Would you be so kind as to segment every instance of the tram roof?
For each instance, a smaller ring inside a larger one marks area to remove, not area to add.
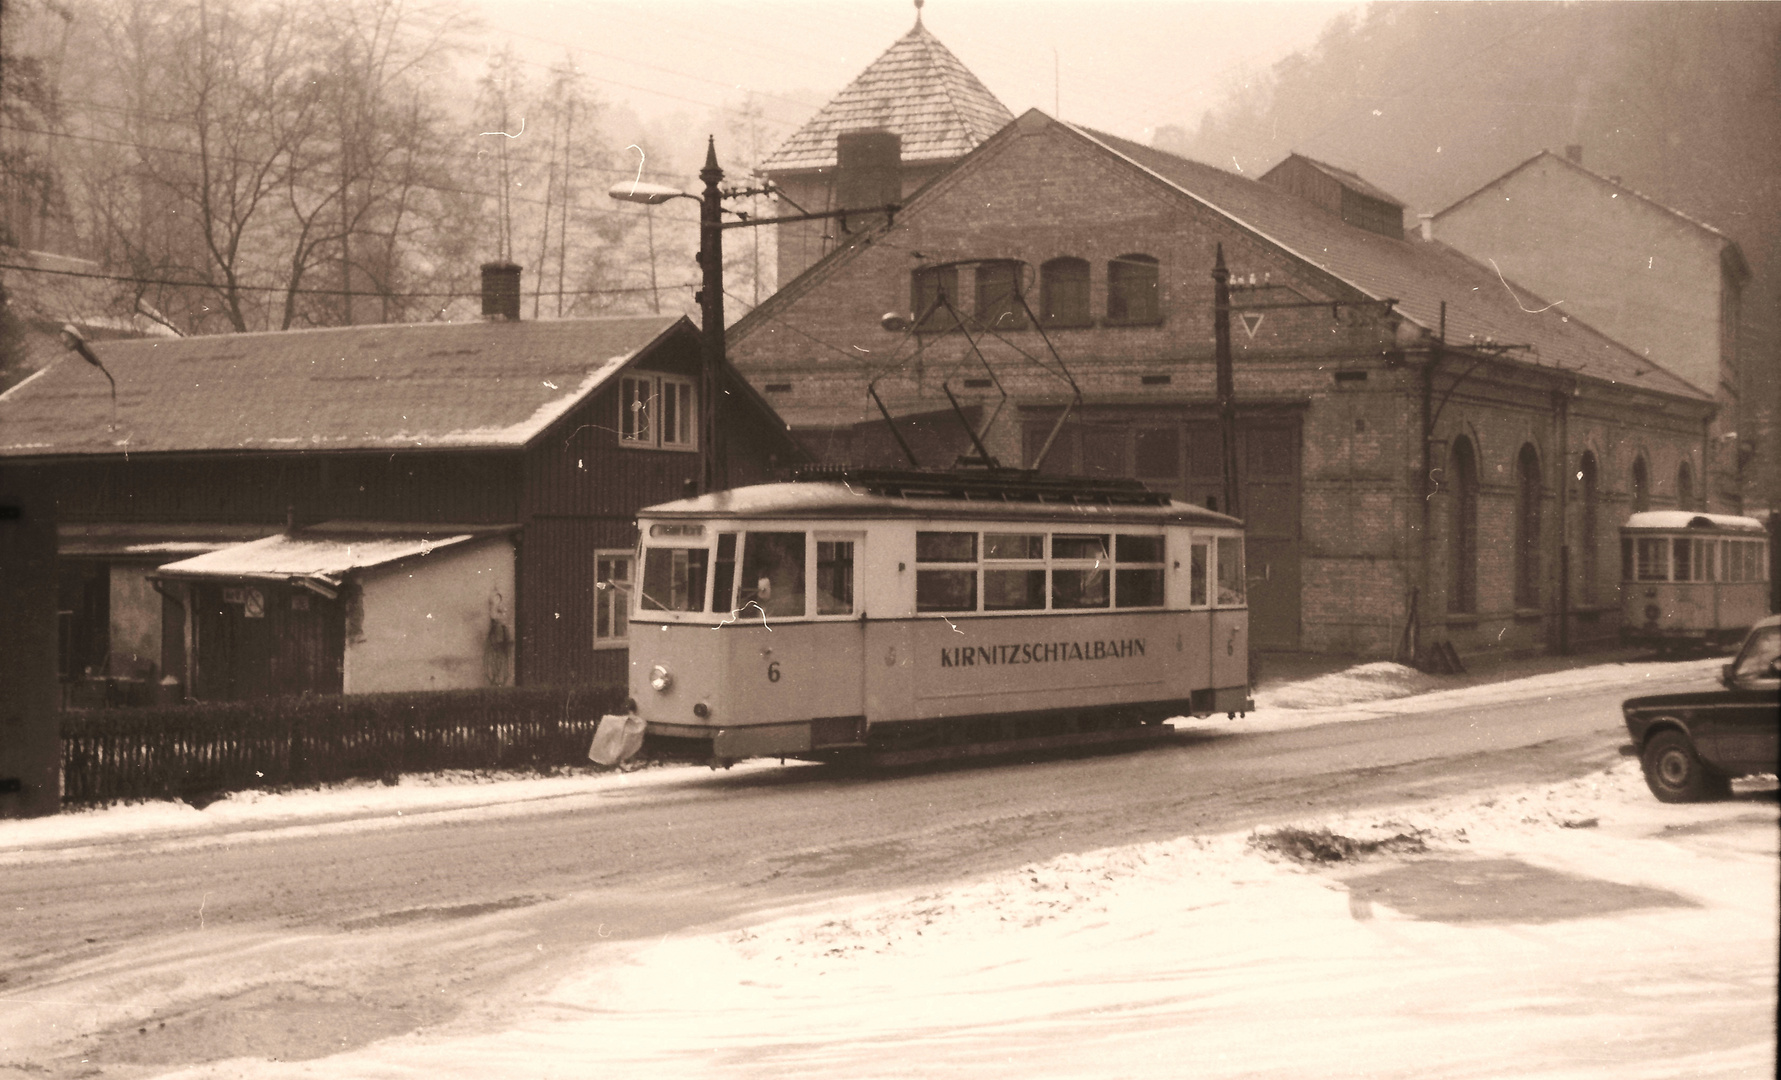
[[[939,485],[882,485],[835,478],[745,486],[642,508],[640,516],[659,519],[911,519],[934,518],[1084,524],[1188,524],[1213,527],[1242,528],[1241,520],[1157,494],[1142,501],[1110,498],[1097,485],[1086,485],[1072,498],[1067,484],[1050,484],[1042,490],[949,490]]]
[[[1765,530],[1762,522],[1750,517],[1671,510],[1667,511],[1647,511],[1631,514],[1622,528],[1629,529],[1672,530],[1720,530],[1763,534]]]

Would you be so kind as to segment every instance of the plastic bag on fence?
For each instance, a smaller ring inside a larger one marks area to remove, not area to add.
[[[610,767],[619,764],[635,755],[641,747],[646,725],[643,719],[634,715],[607,714],[602,717],[590,747],[588,758],[597,764]]]

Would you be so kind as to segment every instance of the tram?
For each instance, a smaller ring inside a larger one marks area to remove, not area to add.
[[[1768,614],[1768,536],[1761,522],[1747,517],[1679,511],[1651,511],[1632,514],[1621,530],[1622,568],[1622,638],[1628,642],[1661,650],[1736,645],[1753,624]]]
[[[630,714],[645,721],[648,742],[722,764],[749,757],[857,758],[890,764],[998,752],[1153,738],[1168,732],[1167,717],[1251,711],[1242,523],[1151,491],[1135,481],[1069,481],[1023,472],[816,469],[792,481],[736,488],[640,510],[639,570],[630,603]]]

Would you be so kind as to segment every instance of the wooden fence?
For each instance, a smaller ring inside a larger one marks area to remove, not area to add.
[[[69,804],[105,803],[120,800],[170,798],[206,801],[228,791],[309,786],[355,778],[392,779],[401,773],[457,769],[545,769],[587,762],[587,751],[601,715],[618,710],[626,692],[622,686],[571,689],[525,688],[268,699],[137,708],[70,711],[61,714],[63,801]]]

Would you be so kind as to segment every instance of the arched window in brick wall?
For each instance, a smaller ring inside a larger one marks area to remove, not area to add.
[[[1524,444],[1519,453],[1517,464],[1517,499],[1515,523],[1515,605],[1520,608],[1536,608],[1540,606],[1540,563],[1542,484],[1538,453],[1532,444]]]
[[[1593,606],[1598,592],[1597,579],[1599,567],[1598,556],[1598,468],[1596,458],[1592,451],[1584,451],[1579,468],[1579,478],[1582,500],[1579,543],[1581,554],[1581,603]]]
[[[1090,265],[1086,260],[1072,257],[1061,257],[1045,262],[1041,268],[1041,320],[1047,327],[1079,327],[1093,324],[1090,302]]]
[[[989,261],[980,263],[976,266],[976,315],[983,325],[999,330],[1024,328],[1027,324],[1025,307],[1020,298],[1022,264],[1014,261]]]
[[[1650,509],[1650,490],[1647,464],[1643,456],[1639,456],[1633,462],[1631,477],[1633,512],[1642,512]]]
[[[1476,612],[1477,527],[1479,478],[1476,457],[1471,441],[1461,436],[1454,441],[1451,453],[1452,517],[1449,546],[1450,558],[1450,579],[1448,593],[1448,610],[1457,613]]]
[[[911,304],[914,315],[919,321],[917,329],[921,332],[938,332],[954,328],[958,324],[955,318],[945,305],[936,307],[938,298],[943,294],[947,303],[955,310],[962,306],[958,290],[958,268],[950,266],[924,267],[911,272]]]
[[[1684,461],[1679,464],[1677,475],[1677,501],[1678,509],[1687,510],[1695,509],[1694,485],[1690,462]]]
[[[1160,321],[1160,309],[1158,299],[1159,265],[1157,258],[1143,254],[1126,254],[1110,261],[1108,271],[1107,322],[1115,324],[1152,324]]]

